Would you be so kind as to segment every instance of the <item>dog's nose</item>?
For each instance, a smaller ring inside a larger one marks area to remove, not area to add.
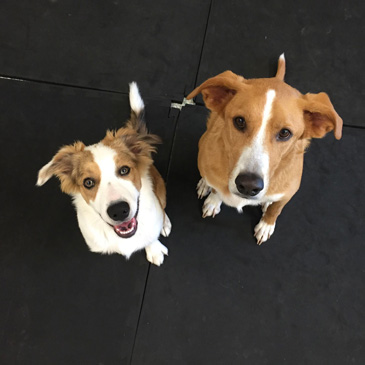
[[[108,213],[109,217],[115,221],[121,221],[125,220],[128,216],[130,212],[130,208],[128,203],[124,201],[123,201],[116,203],[109,206],[107,210],[107,215]]]
[[[264,183],[262,178],[259,176],[255,174],[251,173],[244,173],[238,175],[235,180],[235,183],[238,190],[243,195],[252,197],[257,195],[261,191],[262,191],[264,187]]]

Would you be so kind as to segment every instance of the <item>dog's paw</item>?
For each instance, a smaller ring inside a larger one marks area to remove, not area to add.
[[[197,194],[199,199],[201,199],[210,193],[211,189],[207,184],[204,178],[201,178],[197,186]]]
[[[216,193],[211,193],[206,199],[204,202],[202,212],[203,210],[203,215],[202,213],[203,218],[209,217],[210,216],[215,217],[215,215],[219,214],[222,201]]]
[[[257,244],[260,245],[269,239],[273,233],[275,228],[275,223],[271,225],[264,222],[262,218],[259,223],[256,226],[254,230],[255,232],[254,236],[255,236],[257,240]]]
[[[165,212],[164,219],[164,223],[162,228],[161,233],[164,237],[168,237],[171,231],[172,227],[171,221],[170,220],[166,213]]]
[[[164,255],[168,255],[168,249],[162,244],[158,241],[156,241],[145,248],[146,253],[146,257],[149,262],[155,265],[160,266],[164,261]]]

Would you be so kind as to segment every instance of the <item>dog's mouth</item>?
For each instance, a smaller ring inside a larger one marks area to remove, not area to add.
[[[137,218],[139,211],[139,200],[138,198],[137,204],[137,208],[136,212],[134,216],[131,220],[123,222],[119,224],[115,225],[112,226],[115,232],[119,237],[124,238],[129,238],[133,236],[136,232],[138,227],[138,223]]]
[[[136,232],[138,227],[138,222],[135,215],[131,220],[113,226],[115,232],[119,237],[124,238],[129,238],[133,236]]]
[[[235,195],[241,198],[248,200],[258,200],[259,198],[258,196],[254,196],[242,194],[239,192],[234,192]]]

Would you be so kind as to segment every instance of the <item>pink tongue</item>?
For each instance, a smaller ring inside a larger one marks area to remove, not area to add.
[[[121,236],[126,236],[134,232],[137,226],[137,222],[136,218],[132,218],[130,221],[124,222],[118,225],[114,226],[114,229],[117,234]]]

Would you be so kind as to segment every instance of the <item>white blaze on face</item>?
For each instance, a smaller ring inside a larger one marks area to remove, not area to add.
[[[117,171],[120,166],[116,166],[115,161],[116,151],[109,147],[100,143],[95,145],[87,147],[86,149],[92,152],[95,161],[98,165],[101,172],[101,180],[95,200],[90,202],[90,204],[105,221],[111,224],[113,223],[107,213],[107,210],[110,205],[119,201],[124,201],[128,203],[130,207],[130,219],[136,214],[139,192],[131,181],[117,176]]]
[[[274,90],[268,90],[266,94],[266,102],[263,110],[261,126],[256,135],[253,139],[251,145],[244,147],[237,164],[232,173],[229,185],[230,190],[233,192],[237,192],[235,184],[235,180],[238,175],[242,173],[253,173],[263,178],[264,184],[264,189],[256,196],[260,197],[264,195],[268,187],[269,165],[269,157],[264,144],[266,134],[267,124],[271,117],[273,102],[276,94]]]

